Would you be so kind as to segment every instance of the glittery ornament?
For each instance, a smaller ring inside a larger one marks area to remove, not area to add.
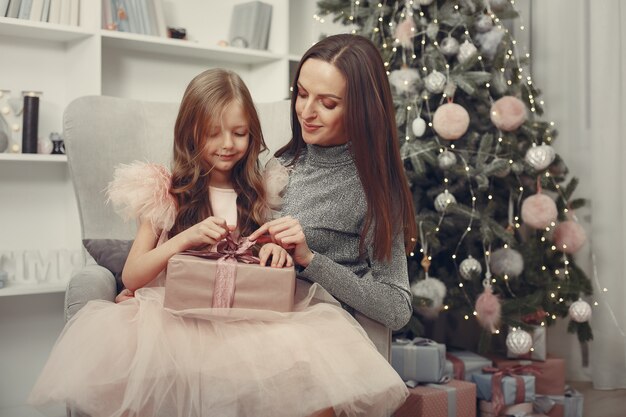
[[[445,150],[439,154],[437,158],[438,160],[438,164],[441,169],[447,169],[455,165],[457,161],[456,155],[452,152],[447,150]]]
[[[438,70],[433,70],[424,80],[425,86],[428,91],[435,94],[443,92],[446,84],[446,77],[443,73],[436,71]]]
[[[533,343],[532,337],[529,333],[524,330],[520,329],[509,331],[506,340],[506,344],[507,348],[512,354],[517,355],[524,355],[528,353],[532,347]]]
[[[504,96],[497,100],[492,106],[490,112],[490,116],[491,120],[497,128],[503,131],[508,132],[516,130],[520,126],[527,120],[527,116],[526,107],[522,101],[515,97],[511,96]]]
[[[433,116],[433,128],[441,138],[448,140],[457,140],[466,133],[469,126],[470,119],[469,114],[463,106],[455,103],[447,103],[438,107]]]
[[[524,265],[523,256],[517,251],[510,248],[502,248],[495,251],[491,254],[489,263],[492,273],[499,276],[507,275],[510,279],[518,276],[522,273]]]
[[[453,56],[457,54],[459,50],[459,43],[453,36],[449,36],[445,38],[440,42],[440,49],[443,54],[447,56]]]
[[[424,298],[430,299],[432,302],[431,306],[427,307],[419,307],[418,310],[422,315],[428,318],[435,318],[442,308],[444,299],[446,295],[446,287],[443,282],[436,278],[431,277],[427,277],[424,279],[418,281],[411,286],[411,292],[414,296]]]
[[[422,137],[425,132],[426,128],[426,124],[425,120],[420,117],[418,117],[413,121],[411,126],[413,134],[417,137]]]
[[[467,280],[471,280],[479,276],[482,272],[482,267],[479,261],[474,258],[470,254],[470,256],[461,262],[459,266],[459,272],[462,278]]]
[[[442,193],[441,193],[435,198],[434,205],[437,212],[442,212],[446,209],[447,205],[452,203],[456,203],[456,200],[454,196],[447,190],[446,190]]]
[[[539,146],[533,146],[526,151],[525,159],[535,170],[540,171],[545,169],[552,164],[555,159],[556,155],[555,149],[548,145],[543,144]]]
[[[460,45],[459,50],[457,57],[458,61],[462,63],[466,62],[467,60],[477,52],[477,48],[470,42],[466,40]]]
[[[391,85],[395,88],[398,93],[410,94],[416,92],[416,83],[420,78],[418,71],[415,69],[406,67],[391,72],[388,78]]]
[[[586,233],[583,227],[578,223],[572,220],[567,220],[558,224],[555,229],[553,234],[552,239],[557,249],[563,253],[572,254],[578,251],[584,244],[586,240]]]
[[[491,17],[487,15],[483,14],[477,20],[475,24],[475,26],[478,32],[487,32],[492,29],[493,25],[493,21]]]
[[[576,322],[581,323],[588,321],[592,315],[592,310],[590,305],[585,301],[580,299],[577,301],[572,303],[569,308],[569,317]]]
[[[557,208],[553,199],[546,195],[541,193],[536,194],[528,197],[523,201],[521,209],[521,216],[524,223],[534,229],[544,229],[548,227],[557,220]]]

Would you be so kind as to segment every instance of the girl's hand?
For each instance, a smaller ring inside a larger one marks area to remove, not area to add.
[[[215,244],[225,238],[230,233],[230,229],[227,225],[224,219],[217,217],[211,216],[191,227],[181,233],[185,238],[185,246],[184,250],[188,249],[201,247]]]
[[[128,289],[124,289],[116,296],[115,301],[116,303],[120,303],[129,299],[135,298],[134,297],[134,292]]]
[[[309,249],[303,230],[298,220],[290,216],[286,216],[267,222],[249,236],[249,240],[256,240],[264,234],[269,234],[271,241],[276,243],[286,249],[291,250],[291,254],[294,262],[304,267],[308,266],[314,256],[313,252]]]
[[[271,267],[280,268],[285,267],[289,267],[293,266],[293,258],[289,255],[285,249],[278,245],[273,243],[267,243],[261,247],[259,252],[260,264],[262,266],[266,266],[268,260],[271,256]]]

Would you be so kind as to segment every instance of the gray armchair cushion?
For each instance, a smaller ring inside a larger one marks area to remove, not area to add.
[[[93,257],[97,264],[109,270],[115,278],[118,293],[122,290],[123,286],[121,279],[122,271],[133,242],[132,240],[110,239],[84,239],[83,244],[89,254]]]
[[[101,300],[114,301],[117,292],[115,279],[112,273],[107,269],[99,265],[94,264],[90,264],[81,269],[79,272],[72,276],[67,286],[65,296],[65,319],[68,320],[90,300]]]

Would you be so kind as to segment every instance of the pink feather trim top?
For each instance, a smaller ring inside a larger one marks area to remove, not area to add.
[[[135,219],[142,221],[150,221],[156,235],[160,235],[164,231],[169,231],[174,224],[176,213],[176,202],[170,193],[171,183],[171,173],[167,168],[158,164],[135,161],[127,165],[123,164],[118,166],[115,170],[113,179],[109,184],[106,190],[109,202],[113,204],[115,211],[126,220]]]

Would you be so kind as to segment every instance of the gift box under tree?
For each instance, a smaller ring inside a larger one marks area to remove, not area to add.
[[[435,383],[442,382],[445,374],[446,366],[446,349],[445,345],[423,338],[414,338],[413,340],[403,339],[397,339],[392,343],[391,352],[391,363],[393,367],[403,380],[408,381],[414,381],[418,383]]]
[[[469,382],[456,380],[452,380],[445,384],[434,384],[420,385],[409,389],[409,396],[403,405],[394,413],[394,417],[476,417],[476,388],[475,384]]]

